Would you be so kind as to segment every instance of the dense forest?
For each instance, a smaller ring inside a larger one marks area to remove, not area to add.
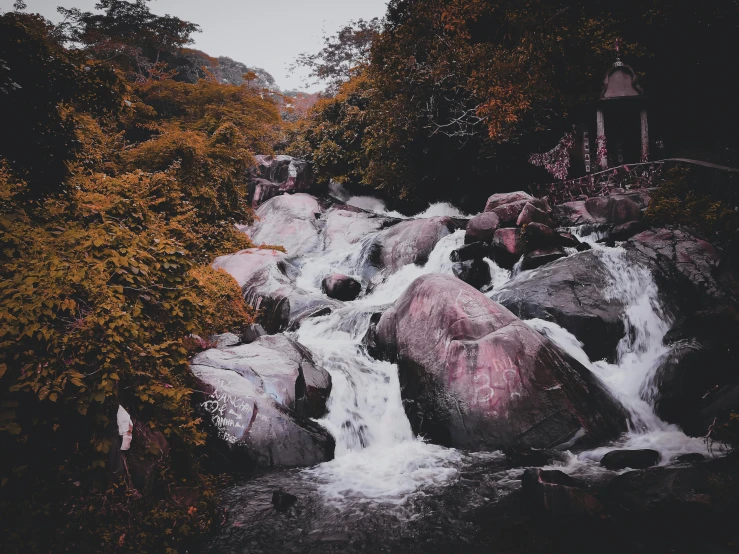
[[[17,1],[13,10],[0,14],[0,452],[0,544],[9,551],[174,551],[218,525],[224,516],[216,500],[221,474],[208,449],[208,425],[196,414],[194,384],[187,361],[215,334],[247,328],[257,315],[230,274],[210,267],[214,257],[254,246],[234,225],[254,222],[246,181],[257,154],[286,154],[311,161],[318,183],[337,182],[355,194],[374,194],[402,210],[444,200],[463,206],[478,205],[493,192],[507,192],[550,177],[528,161],[532,153],[549,150],[570,127],[572,110],[598,95],[603,72],[613,63],[615,43],[653,96],[662,98],[662,116],[675,154],[721,143],[733,147],[739,106],[734,99],[739,10],[734,0],[667,1],[451,0],[390,0],[385,19],[354,22],[326,41],[324,49],[298,59],[325,88],[319,99],[299,92],[281,93],[270,74],[227,58],[215,58],[191,48],[198,24],[153,13],[149,0],[100,0],[95,12],[59,8],[65,20],[56,26]],[[652,210],[653,217],[728,236],[736,226],[736,213],[699,195],[687,209],[673,201],[691,193],[685,178],[672,183]],[[119,468],[117,410],[122,404],[135,418],[144,441],[135,442],[135,468]],[[725,427],[731,443],[736,431]]]

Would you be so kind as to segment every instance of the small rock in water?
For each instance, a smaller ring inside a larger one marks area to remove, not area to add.
[[[480,260],[485,257],[490,255],[489,246],[483,242],[473,242],[475,243],[467,244],[451,252],[450,259],[453,262],[462,262],[470,260]]]
[[[608,453],[602,458],[600,464],[610,470],[619,470],[627,468],[636,469],[643,469],[657,465],[660,459],[660,455],[657,451],[649,449],[639,449],[637,450],[615,450]]]
[[[592,249],[592,247],[589,243],[585,242],[582,242],[576,246],[576,250],[579,252],[587,251]]]
[[[532,515],[554,517],[587,516],[595,516],[603,511],[603,504],[587,491],[582,489],[579,482],[575,479],[561,471],[557,470],[527,469],[522,476],[522,494],[524,506]]]
[[[705,460],[705,455],[698,453],[688,453],[677,456],[676,461],[683,463],[697,463],[701,462]]]
[[[288,511],[297,501],[297,497],[289,493],[280,490],[278,491],[274,491],[272,497],[272,503],[274,507],[277,511],[282,513]]]
[[[476,259],[455,263],[452,268],[453,274],[459,279],[478,289],[482,288],[491,283],[491,277],[490,266],[484,260]]]
[[[361,292],[361,285],[357,280],[345,275],[339,274],[332,274],[327,276],[323,279],[321,288],[324,293],[331,298],[343,301],[351,301],[356,299]]]

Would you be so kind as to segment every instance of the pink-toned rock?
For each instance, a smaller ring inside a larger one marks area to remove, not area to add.
[[[398,362],[404,405],[414,430],[439,444],[469,449],[498,448],[513,445],[548,448],[585,436],[591,439],[602,439],[616,435],[625,429],[625,417],[622,409],[593,374],[507,310],[470,286],[450,276],[431,274],[418,278],[380,319],[374,332],[374,351]]]
[[[243,232],[247,233],[255,244],[279,245],[284,247],[291,256],[306,254],[320,248],[321,244],[319,237],[321,226],[316,219],[323,213],[323,209],[315,197],[307,194],[299,193],[276,196],[267,201],[257,209],[256,214],[258,218],[251,226],[240,228]]]
[[[493,257],[497,265],[506,269],[511,269],[524,253],[524,244],[521,234],[521,230],[517,228],[505,228],[496,230],[494,235],[491,249]]]
[[[506,204],[510,204],[515,202],[528,201],[535,199],[532,195],[522,191],[515,192],[494,194],[488,198],[484,211],[489,212],[498,207]]]
[[[217,257],[211,266],[215,269],[222,269],[229,273],[238,283],[242,287],[249,279],[254,274],[263,268],[270,265],[275,265],[280,261],[286,258],[285,253],[270,249],[249,248],[233,254]]]
[[[557,222],[559,226],[565,227],[569,227],[590,224],[596,224],[600,222],[592,215],[588,211],[585,205],[585,201],[577,200],[554,206],[552,212],[552,216]]]
[[[377,234],[369,247],[364,274],[368,278],[378,271],[385,270],[393,272],[408,264],[424,265],[428,260],[429,256],[439,240],[458,229],[458,224],[451,218],[447,216],[439,216],[422,219],[405,220]]]
[[[483,212],[469,220],[465,235],[465,243],[468,244],[480,241],[488,243],[491,243],[495,232],[499,227],[500,223],[497,215],[491,212]]]
[[[660,272],[669,275],[676,270],[700,293],[706,295],[713,300],[726,301],[728,292],[716,279],[717,271],[722,255],[720,251],[708,242],[694,235],[686,229],[676,228],[662,228],[642,232],[629,240],[626,244],[626,248],[636,250],[647,257],[656,267],[651,272]]]
[[[280,194],[280,186],[277,184],[262,178],[251,179],[249,184],[250,198],[250,204],[253,209],[255,209],[268,200]]]
[[[516,224],[518,227],[532,223],[539,223],[550,227],[554,227],[554,223],[547,213],[530,203],[526,203],[519,215]]]
[[[631,199],[624,197],[594,197],[585,201],[585,207],[590,214],[600,223],[606,223],[614,225],[619,225],[629,221],[640,220],[642,216],[639,206]]]
[[[256,165],[250,168],[249,174],[252,179],[262,179],[278,185],[281,192],[307,192],[313,189],[315,182],[311,166],[307,161],[284,155],[273,156],[265,155],[259,155],[255,156]]]

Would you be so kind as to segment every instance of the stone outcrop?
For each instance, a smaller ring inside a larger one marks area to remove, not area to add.
[[[468,244],[476,242],[484,242],[490,244],[493,239],[493,235],[500,225],[497,215],[491,212],[484,212],[471,218],[468,223],[465,235],[465,243]]]
[[[368,279],[380,271],[386,270],[392,273],[408,264],[424,265],[428,260],[429,256],[438,242],[443,238],[459,228],[458,224],[451,218],[446,216],[440,216],[421,219],[406,220],[378,233],[367,247],[364,266],[365,277]]]
[[[496,292],[494,299],[523,319],[537,318],[555,322],[569,331],[584,344],[584,350],[592,360],[612,357],[618,343],[624,335],[623,316],[624,307],[620,299],[607,297],[605,292],[612,277],[596,252],[589,251],[555,261],[532,274],[522,274],[505,284]]]
[[[686,229],[678,228],[663,228],[645,231],[635,236],[626,243],[626,247],[640,253],[650,260],[656,271],[665,274],[671,273],[676,269],[692,284],[694,289],[704,298],[723,303],[729,300],[726,289],[715,278],[721,259],[721,252],[709,243]]]
[[[263,204],[256,210],[257,220],[250,226],[244,226],[239,229],[248,234],[254,244],[278,245],[284,247],[288,254],[292,256],[304,255],[321,247],[319,236],[323,224],[318,219],[324,210],[315,197],[305,194],[295,194],[274,197]]]
[[[206,395],[200,407],[215,427],[219,445],[228,455],[249,465],[272,467],[277,466],[287,467],[310,465],[333,458],[334,441],[328,432],[308,419],[322,416],[326,410],[326,404],[331,388],[330,375],[322,368],[316,365],[311,355],[305,348],[284,335],[262,336],[251,344],[221,349],[211,349],[197,355],[191,362],[191,370],[201,385],[201,391]]]
[[[246,302],[259,311],[258,321],[268,333],[275,333],[295,327],[306,318],[329,313],[342,306],[340,302],[330,299],[323,295],[306,291],[298,287],[294,282],[292,276],[298,272],[287,260],[287,256],[283,252],[267,249],[246,249],[235,254],[219,257],[214,261],[213,268],[223,269],[233,276],[242,288]]]
[[[681,320],[666,334],[665,341],[670,347],[670,351],[661,359],[652,381],[642,393],[643,397],[654,404],[656,413],[665,421],[679,425],[686,433],[697,436],[705,436],[708,428],[716,417],[720,417],[722,409],[730,409],[737,395],[734,390],[739,384],[739,315],[733,308],[725,307],[720,309],[699,312]]]
[[[574,201],[555,206],[552,211],[552,216],[562,228],[589,224],[598,224],[619,225],[631,221],[640,220],[642,216],[640,206],[630,198],[623,196],[611,196],[609,197],[598,197],[590,198],[584,201]]]
[[[625,417],[622,409],[593,374],[546,339],[527,326],[509,311],[473,288],[451,277],[442,275],[426,275],[416,280],[380,319],[374,332],[373,351],[397,361],[406,411],[415,431],[440,444],[470,449],[495,448],[514,445],[547,448],[585,436],[591,439],[600,439],[617,434],[624,428]]]

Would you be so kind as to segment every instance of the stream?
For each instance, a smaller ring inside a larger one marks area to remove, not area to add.
[[[431,444],[414,435],[403,408],[397,366],[371,357],[362,343],[373,314],[387,308],[419,276],[432,273],[453,274],[449,254],[464,243],[463,229],[441,238],[424,266],[407,265],[332,314],[306,320],[291,336],[310,350],[318,363],[330,373],[333,384],[326,417],[318,420],[336,439],[335,459],[311,468],[267,471],[232,485],[223,495],[229,518],[223,529],[203,547],[203,552],[491,552],[528,552],[526,540],[534,540],[536,532],[528,529],[510,543],[498,533],[501,525],[516,522],[521,510],[511,494],[520,487],[521,468],[509,469],[501,452],[467,452]],[[551,466],[574,476],[595,480],[614,475],[598,465],[605,452],[618,448],[650,448],[661,452],[660,465],[670,465],[679,454],[707,451],[703,439],[686,437],[679,428],[659,420],[648,400],[656,363],[666,350],[661,341],[673,322],[659,300],[658,290],[648,269],[628,264],[621,248],[596,244],[596,234],[578,238],[591,244],[612,277],[605,295],[619,298],[625,305],[623,320],[626,331],[613,362],[589,359],[576,337],[555,323],[532,318],[525,323],[544,335],[596,374],[630,414],[629,431],[617,440],[590,450],[568,449],[566,462]],[[302,259],[296,283],[307,291],[320,292],[322,278],[329,273],[357,274],[372,238],[368,236],[356,243],[325,250],[319,249]],[[519,270],[506,271],[487,258],[494,281],[485,294],[495,300],[497,290]],[[272,495],[277,489],[299,498],[285,513],[272,508]],[[416,217],[439,215],[466,217],[451,205],[438,203]],[[358,207],[381,211],[383,205],[371,198],[352,199]]]

